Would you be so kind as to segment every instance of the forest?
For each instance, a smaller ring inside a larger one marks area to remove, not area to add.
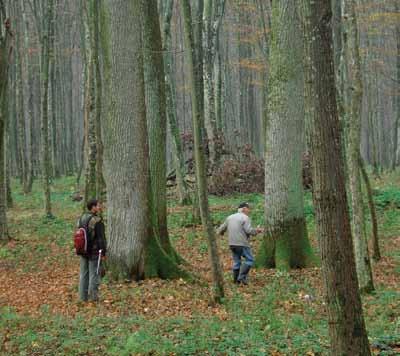
[[[206,355],[337,356],[400,355],[400,1],[391,0],[0,0],[0,355]]]

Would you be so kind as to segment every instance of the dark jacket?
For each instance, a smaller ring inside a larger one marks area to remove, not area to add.
[[[105,228],[104,223],[102,217],[92,213],[86,213],[81,216],[78,222],[79,227],[87,227],[88,238],[87,257],[97,257],[101,249],[102,256],[106,256],[107,244],[105,234]]]

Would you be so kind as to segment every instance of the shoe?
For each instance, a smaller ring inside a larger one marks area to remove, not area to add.
[[[233,272],[233,283],[237,284],[239,283],[238,279],[240,271],[239,269],[231,271]]]
[[[252,267],[246,264],[244,264],[241,266],[240,273],[237,280],[239,284],[240,283],[246,285],[248,284],[248,279],[247,281],[248,274],[251,268]]]

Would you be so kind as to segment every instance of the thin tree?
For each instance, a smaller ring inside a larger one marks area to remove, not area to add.
[[[11,39],[12,35],[10,27],[10,22],[7,18],[6,7],[3,0],[0,0],[0,22],[1,26],[0,33],[0,241],[3,241],[9,238],[8,231],[6,214],[7,204],[6,181],[6,176],[5,143],[7,122],[8,110],[8,70],[11,52]]]
[[[81,3],[84,34],[84,38],[82,42],[84,63],[84,138],[85,153],[84,157],[85,163],[84,165],[86,169],[85,174],[85,183],[84,202],[88,202],[88,199],[97,197],[96,176],[96,167],[97,147],[95,105],[96,88],[95,87],[94,55],[93,51],[94,43],[94,24],[92,6],[93,1],[82,0]],[[83,204],[85,209],[86,203]]]
[[[381,256],[379,244],[378,225],[376,212],[375,203],[373,199],[373,192],[370,180],[365,167],[364,162],[360,154],[359,163],[362,177],[364,181],[365,186],[367,193],[368,204],[370,212],[371,217],[372,233],[371,239],[372,243],[372,257],[375,261],[379,261],[381,258]]]
[[[41,157],[42,165],[42,177],[44,193],[45,211],[46,216],[50,218],[53,217],[51,202],[51,162],[49,142],[49,134],[48,130],[49,126],[48,119],[48,111],[49,103],[48,98],[50,65],[50,61],[54,59],[54,51],[53,47],[54,39],[54,0],[48,0],[47,3],[45,16],[43,20],[41,66],[42,97],[41,106],[41,111],[42,153]]]
[[[185,53],[189,69],[188,73],[192,108],[193,133],[197,192],[203,228],[207,238],[208,246],[213,278],[213,297],[215,302],[221,302],[224,296],[223,279],[215,237],[214,229],[212,223],[209,210],[208,199],[206,171],[205,156],[201,133],[201,129],[203,120],[203,111],[199,102],[203,95],[199,95],[199,90],[203,88],[196,81],[199,77],[196,71],[196,61],[192,22],[191,15],[191,10],[189,0],[181,0],[180,6],[184,25],[185,47]]]
[[[350,105],[346,105],[345,115],[348,123],[347,148],[348,168],[351,196],[353,236],[358,277],[361,292],[370,292],[374,290],[371,265],[370,260],[366,235],[365,218],[361,185],[361,178],[359,160],[360,155],[361,133],[361,114],[362,92],[361,63],[359,48],[359,43],[358,28],[354,0],[347,0],[342,2],[343,20],[344,29],[343,33],[344,61],[344,69],[346,81],[342,84],[346,87],[345,92],[347,97],[346,101]]]
[[[269,51],[270,75],[268,82],[268,122],[265,161],[265,213],[267,233],[257,258],[258,265],[281,269],[300,268],[308,266],[314,263],[314,256],[308,238],[304,210],[304,192],[302,178],[302,157],[305,147],[304,96],[302,95],[304,86],[303,72],[301,66],[303,55],[303,43],[301,22],[295,0],[286,0],[272,2],[272,33]]]
[[[180,205],[187,205],[191,204],[191,200],[187,184],[185,180],[185,168],[184,155],[177,118],[176,97],[176,82],[173,73],[174,60],[172,52],[171,24],[174,2],[174,0],[166,0],[164,7],[162,34],[163,36],[164,66],[165,70],[166,92],[166,101],[168,122],[172,140],[172,152],[175,171],[178,197]]]
[[[335,355],[345,355],[366,356],[371,355],[364,320],[356,270],[345,184],[344,165],[342,154],[339,119],[337,109],[334,66],[333,61],[333,46],[331,22],[332,14],[331,0],[321,0],[317,2],[308,0],[304,0],[302,4],[305,17],[306,37],[307,79],[312,84],[308,86],[307,99],[312,107],[309,117],[309,136],[312,159],[313,197],[316,214],[316,222],[321,254],[323,278],[326,296],[331,347],[330,354]]]

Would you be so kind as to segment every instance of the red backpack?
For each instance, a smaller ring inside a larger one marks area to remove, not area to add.
[[[86,255],[88,251],[89,241],[90,241],[91,233],[89,230],[89,223],[93,215],[89,214],[85,215],[81,217],[78,223],[78,227],[74,234],[73,238],[74,242],[74,247],[77,255]]]

